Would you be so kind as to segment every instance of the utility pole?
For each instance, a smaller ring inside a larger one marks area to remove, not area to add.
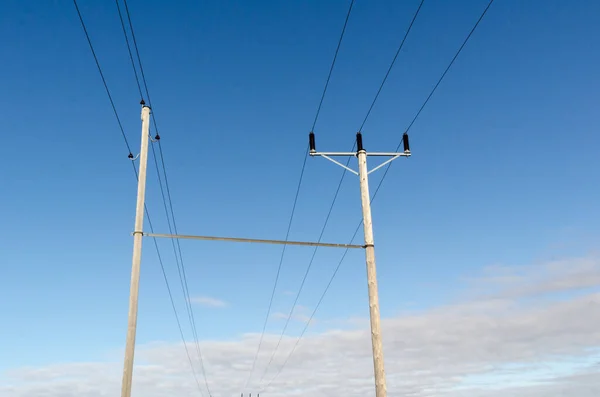
[[[141,118],[142,122],[141,145],[139,157],[139,171],[136,210],[135,225],[133,234],[134,238],[132,264],[127,334],[124,363],[121,397],[131,397],[132,380],[137,320],[140,268],[142,249],[143,225],[144,217],[145,201],[147,158],[149,141],[150,109],[142,100]]]
[[[411,156],[407,133],[403,135],[404,152],[396,153],[367,153],[363,146],[362,135],[359,131],[356,136],[357,152],[316,152],[315,137],[313,132],[309,133],[310,155],[323,157],[359,176],[363,221],[364,237],[369,299],[371,334],[376,397],[387,397],[381,329],[378,291],[372,221],[369,188],[368,175],[401,156],[406,157]],[[346,166],[331,157],[340,157],[356,156],[358,160],[358,172]],[[369,171],[367,165],[367,156],[391,157],[381,164]]]

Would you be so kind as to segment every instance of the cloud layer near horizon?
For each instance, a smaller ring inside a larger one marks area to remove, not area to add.
[[[600,261],[594,258],[582,258],[523,268],[491,267],[470,282],[487,292],[484,296],[420,312],[401,315],[383,320],[385,357],[389,396],[498,397],[556,397],[568,394],[579,397],[600,396],[600,294],[597,289],[600,272]],[[266,396],[338,396],[355,397],[373,394],[373,372],[368,328],[362,325],[358,328],[344,328],[305,336],[281,373],[261,395]],[[73,363],[34,368],[20,368],[5,372],[0,391],[2,397],[94,397],[119,395],[121,363],[112,363]],[[181,344],[156,343],[137,347],[133,397],[184,396],[199,396],[198,385],[208,395],[198,364],[198,384],[192,376],[188,359]],[[201,341],[208,382],[213,396],[239,396],[252,364],[259,335],[251,334],[228,342]],[[264,348],[248,392],[258,393],[265,367],[279,335],[267,335],[263,343]],[[285,337],[262,383],[265,387],[284,362],[296,341],[296,337]],[[190,343],[190,354],[195,352]],[[192,355],[195,364],[199,361]]]

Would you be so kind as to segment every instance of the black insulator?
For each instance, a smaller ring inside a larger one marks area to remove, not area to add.
[[[154,139],[157,141],[161,140],[160,139],[160,135],[157,133]]]
[[[145,104],[145,103],[144,99],[141,99],[140,103],[143,107]]]
[[[310,151],[312,152],[316,151],[315,136],[313,132],[310,132],[309,137],[309,143]]]
[[[128,156],[129,159],[133,159],[134,157],[132,153],[129,153]]]
[[[362,135],[359,131],[356,136],[357,149],[359,152],[364,150],[362,138]]]
[[[404,150],[405,152],[409,152],[410,151],[409,140],[408,134],[406,132],[403,134],[403,138],[402,138]]]

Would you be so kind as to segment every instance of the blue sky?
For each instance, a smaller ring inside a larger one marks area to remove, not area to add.
[[[600,36],[596,22],[600,4],[592,1],[535,1],[496,1],[411,131],[412,158],[396,160],[373,207],[382,314],[389,317],[408,307],[424,309],[452,301],[464,286],[464,279],[490,264],[521,265],[590,253],[599,235],[598,149]],[[123,142],[71,1],[26,2],[7,0],[1,14],[0,102],[2,206],[0,237],[0,311],[9,327],[0,328],[0,368],[102,359],[124,346],[136,185]],[[284,238],[309,131],[347,9],[348,1],[262,2],[223,1],[142,2],[133,0],[129,3],[162,140],[180,233]],[[356,132],[419,1],[359,1],[355,4],[315,133],[319,150],[350,150]],[[450,2],[427,0],[363,133],[367,150],[391,151],[488,1]],[[260,332],[281,251],[278,247],[183,241],[182,246],[192,296],[213,296],[228,303],[226,308],[195,307],[200,339],[226,340],[249,332]],[[114,2],[80,1],[80,7],[132,147],[139,147],[139,100]],[[144,240],[138,343],[180,340],[151,240]],[[309,159],[290,238],[309,241],[317,239],[342,170],[322,159]],[[360,252],[350,252],[317,317],[327,319],[367,316],[368,310],[363,256]],[[357,179],[348,175],[323,240],[347,243],[361,217]],[[311,248],[288,248],[273,311],[287,313],[301,279],[311,254]],[[299,303],[312,310],[340,257],[338,250],[320,250]],[[152,159],[146,199],[157,231],[168,232]],[[182,319],[185,313],[169,241],[159,242]],[[268,329],[276,333],[284,323],[271,320]],[[291,324],[290,334],[298,334],[302,324]],[[380,172],[372,174],[372,187],[382,178]]]

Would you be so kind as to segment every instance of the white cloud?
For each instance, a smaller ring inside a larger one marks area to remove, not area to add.
[[[197,296],[190,299],[191,303],[198,304],[207,307],[219,308],[226,307],[228,306],[227,302],[215,298],[203,296]]]
[[[314,318],[311,320],[310,316],[311,311],[306,307],[301,305],[295,305],[291,318],[291,320],[297,321],[302,323],[306,323],[310,320],[312,324],[316,321]],[[289,310],[287,313],[279,312],[274,312],[271,316],[272,318],[282,320],[286,320],[289,315]]]
[[[600,292],[592,291],[558,300],[531,300],[532,293],[570,290],[573,285],[590,287],[590,283],[573,281],[556,288],[556,280],[576,280],[583,271],[592,278],[598,262],[588,266],[578,260],[545,265],[544,276],[529,269],[519,269],[517,276],[503,268],[489,269],[479,282],[498,287],[499,294],[492,299],[481,299],[446,305],[430,310],[384,319],[383,324],[386,369],[389,396],[448,397],[557,397],[567,395],[579,397],[596,397],[600,395]],[[306,335],[285,368],[262,396],[339,396],[356,397],[374,394],[369,329],[360,326],[352,330],[332,329],[323,333]],[[0,397],[94,397],[118,395],[121,363],[73,363],[35,368],[14,369],[4,374],[6,381],[0,384]],[[155,343],[137,348],[133,397],[155,397],[167,395],[199,396],[182,344]],[[201,347],[212,396],[239,396],[251,367],[259,335],[250,333],[232,341],[201,341]],[[258,383],[279,335],[266,335],[251,386],[253,395],[259,391]],[[296,338],[285,336],[263,384],[277,372],[295,343]],[[190,350],[194,363],[198,362],[191,344]],[[200,386],[204,387],[204,379],[199,375]]]
[[[505,295],[516,297],[546,294],[550,293],[583,289],[591,287],[600,286],[600,260],[596,257],[585,257],[566,260],[560,260],[529,266],[491,266],[484,268],[482,276],[473,280],[486,288],[494,287],[503,291]]]

